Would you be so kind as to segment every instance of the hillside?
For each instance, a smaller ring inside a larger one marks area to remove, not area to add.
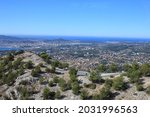
[[[58,99],[66,100],[93,99],[91,100],[98,99],[122,99],[131,100],[135,99],[146,100],[150,99],[150,76],[149,78],[150,72],[150,65],[146,64],[138,67],[134,64],[128,67],[129,70],[123,72],[105,73],[97,69],[89,72],[85,71],[76,70],[75,68],[70,68],[67,63],[63,63],[53,59],[45,53],[40,53],[42,54],[37,55],[31,52],[22,51],[20,52],[14,52],[0,58],[0,99],[6,99],[19,100],[21,99],[26,100],[31,99],[29,100]]]

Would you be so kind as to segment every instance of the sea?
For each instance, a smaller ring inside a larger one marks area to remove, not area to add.
[[[30,36],[24,35],[26,36],[22,35],[17,36],[19,37],[28,39],[43,40],[52,40],[57,39],[72,40],[78,40],[82,42],[82,41],[85,42],[150,42],[150,38],[126,38],[110,37],[98,37],[82,36],[35,36],[31,35],[33,36],[28,35]]]

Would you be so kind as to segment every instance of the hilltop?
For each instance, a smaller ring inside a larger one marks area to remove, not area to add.
[[[19,51],[13,52],[7,55],[0,58],[0,99],[7,99],[18,100],[22,99],[24,100],[31,99],[35,100],[52,99],[72,100],[87,99],[137,99],[145,100],[143,99],[150,99],[150,76],[149,78],[150,72],[150,64],[137,65],[139,64],[126,65],[124,72],[116,71],[115,65],[110,66],[111,70],[113,70],[108,72],[110,73],[105,72],[106,70],[103,65],[99,65],[97,68],[90,71],[80,71],[80,69],[76,69],[67,63],[61,62],[54,59],[45,53],[36,54],[32,52],[26,51]]]

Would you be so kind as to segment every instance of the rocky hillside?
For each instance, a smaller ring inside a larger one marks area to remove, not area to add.
[[[115,73],[102,73],[97,69],[89,72],[85,71],[76,70],[75,68],[70,68],[67,63],[63,63],[53,59],[45,53],[40,53],[42,54],[37,55],[31,52],[18,51],[20,52],[16,52],[10,53],[6,56],[0,58],[0,99],[4,99],[21,100],[19,99],[28,100],[39,100],[48,99],[52,100],[57,99],[67,100],[92,99],[122,99],[132,100],[133,99],[138,99],[145,100],[150,99],[150,79],[149,75],[150,71],[150,66],[146,64],[137,68],[133,65],[129,66],[128,70],[122,73],[119,72]],[[142,71],[144,68],[144,72]]]

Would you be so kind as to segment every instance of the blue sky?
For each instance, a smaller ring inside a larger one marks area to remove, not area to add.
[[[0,34],[19,35],[48,35],[83,36],[87,36],[108,37],[135,37],[150,38],[150,0],[0,0]]]

